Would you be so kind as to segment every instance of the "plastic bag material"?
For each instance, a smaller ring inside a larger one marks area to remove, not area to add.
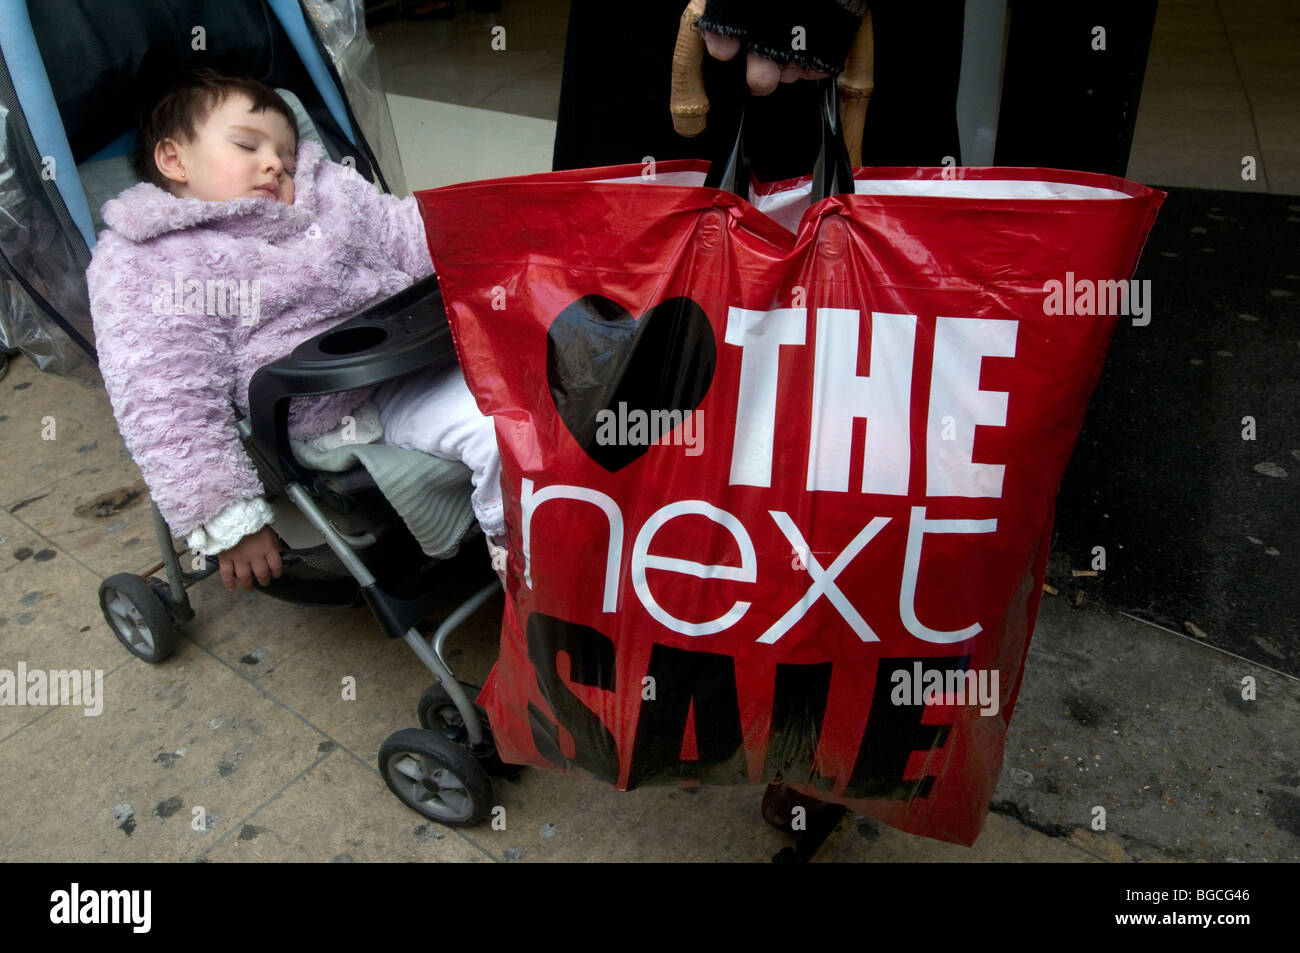
[[[364,137],[379,163],[389,190],[398,197],[408,194],[395,133],[381,79],[376,51],[365,29],[363,0],[302,0],[303,7],[310,18],[317,37],[328,54],[343,85],[343,93]]]
[[[94,364],[89,361],[84,351],[57,327],[46,321],[29,296],[16,281],[0,275],[0,346],[27,354],[41,371],[47,371],[89,382],[97,381],[98,373]]]
[[[84,272],[90,258],[85,245],[67,213],[41,159],[30,146],[31,134],[17,104],[5,70],[0,64],[0,343],[24,351],[44,371],[81,377],[94,370],[88,355],[93,337]],[[67,316],[67,330],[47,316],[51,312]]]
[[[510,548],[500,655],[480,698],[506,762],[585,771],[623,790],[660,782],[763,783],[780,774],[787,785],[914,833],[968,845],[979,835],[1000,772],[1005,735],[1020,689],[1048,556],[1055,496],[1122,307],[1150,307],[1128,283],[1164,194],[1116,177],[1039,169],[857,169],[855,192],[808,205],[809,178],[758,188],[748,200],[702,185],[706,165],[687,161],[500,179],[418,192],[463,371],[482,411],[496,420]]]

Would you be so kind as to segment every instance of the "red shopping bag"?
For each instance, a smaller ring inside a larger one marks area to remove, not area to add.
[[[499,657],[481,697],[506,762],[585,771],[622,789],[683,779],[760,783],[780,773],[788,784],[911,832],[969,845],[978,835],[994,789],[1041,593],[1056,493],[1118,318],[1140,300],[1128,282],[1164,194],[1116,177],[1038,169],[857,169],[855,191],[809,205],[810,178],[761,187],[751,201],[703,185],[705,163],[681,161],[484,181],[418,193],[462,366],[481,410],[496,418],[510,543],[509,578]]]

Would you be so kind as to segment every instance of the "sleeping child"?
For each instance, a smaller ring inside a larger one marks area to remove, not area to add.
[[[416,199],[385,195],[350,168],[327,160],[319,144],[299,141],[295,115],[282,98],[261,82],[200,69],[175,82],[143,120],[136,162],[142,181],[103,206],[105,224],[87,273],[99,364],[121,434],[170,530],[198,552],[217,557],[227,589],[268,583],[281,573],[279,542],[262,486],[237,434],[231,402],[247,415],[248,384],[257,369],[289,353],[299,344],[434,272]],[[289,413],[289,436],[322,446],[377,440],[464,462],[472,472],[472,507],[497,564],[504,538],[497,446],[491,418],[480,414],[458,368],[439,373],[428,372],[363,390],[292,400]],[[229,305],[216,315],[182,306],[154,289],[193,279],[230,288]]]

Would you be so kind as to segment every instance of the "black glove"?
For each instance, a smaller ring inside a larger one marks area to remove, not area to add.
[[[698,28],[722,35],[739,37],[748,52],[770,59],[782,66],[794,63],[811,70],[818,70],[834,75],[841,71],[868,4],[865,0],[804,0],[794,3],[784,0],[708,0],[705,12],[698,22]]]

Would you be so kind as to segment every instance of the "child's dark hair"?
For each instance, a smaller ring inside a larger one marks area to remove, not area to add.
[[[186,73],[171,82],[161,96],[146,110],[141,113],[136,150],[132,158],[137,177],[167,190],[168,181],[157,168],[154,158],[155,148],[160,141],[170,138],[185,142],[191,141],[206,118],[231,95],[244,94],[251,100],[253,113],[271,109],[284,117],[293,131],[295,147],[299,136],[297,120],[291,108],[271,87],[249,77],[227,75],[209,68],[200,68]]]

